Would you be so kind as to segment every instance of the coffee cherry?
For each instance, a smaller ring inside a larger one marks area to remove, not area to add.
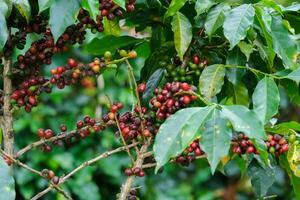
[[[111,52],[110,51],[106,51],[104,54],[104,58],[108,60],[110,60],[112,56]]]
[[[142,83],[138,85],[138,91],[140,94],[144,92],[146,89],[146,84],[144,83]]]
[[[67,131],[67,126],[63,124],[61,125],[60,126],[60,130],[63,132]]]
[[[128,55],[129,58],[136,58],[137,56],[137,52],[132,50],[132,51],[129,52]]]
[[[145,172],[143,171],[141,171],[137,174],[136,175],[140,177],[144,177],[145,176]]]
[[[288,139],[290,143],[294,143],[296,140],[296,135],[294,134],[290,134]]]
[[[53,131],[51,129],[47,129],[46,131],[45,129],[44,136],[47,140],[48,139],[52,137],[53,135]]]
[[[247,149],[247,153],[250,154],[255,152],[255,148],[253,146],[249,146]]]
[[[108,115],[109,119],[113,121],[114,119],[115,121],[115,114],[111,112],[109,112]]]
[[[55,176],[52,178],[52,182],[55,186],[56,185],[59,183],[59,177]]]
[[[119,53],[121,57],[127,57],[128,55],[127,51],[125,50],[120,50]]]
[[[133,171],[129,168],[127,168],[127,170],[126,168],[124,172],[126,176],[130,176],[133,175]]]
[[[48,173],[48,179],[52,179],[55,175],[55,173],[51,170],[49,170]]]
[[[130,4],[126,5],[126,11],[130,13],[131,12],[133,12],[135,8],[133,4]]]
[[[38,129],[38,132],[37,133],[39,138],[44,138],[45,137],[44,130],[42,129]]]
[[[116,105],[112,105],[110,110],[112,113],[116,113],[118,110],[118,106]]]
[[[143,131],[143,136],[146,137],[151,137],[152,135],[150,131],[146,129]]]
[[[79,121],[76,123],[77,129],[81,129],[84,125],[83,121]]]
[[[185,95],[184,97],[183,95],[183,100],[182,100],[185,105],[186,105],[190,104],[191,100],[190,96]]]
[[[194,55],[193,58],[193,63],[197,65],[200,63],[200,59],[198,55]]]

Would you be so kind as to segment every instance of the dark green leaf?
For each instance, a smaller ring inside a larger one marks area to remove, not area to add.
[[[39,8],[39,13],[43,12],[43,11],[48,9],[48,7],[49,9],[54,0],[38,0]]]
[[[28,22],[29,22],[31,14],[31,8],[28,0],[13,0],[13,3],[16,8],[19,12],[27,21]]]
[[[161,80],[162,76],[163,78],[164,69],[160,68],[159,68],[152,74],[146,84],[146,88],[145,92],[144,92],[142,97],[143,101],[148,102],[151,97],[152,96],[155,89]]]
[[[6,21],[6,17],[5,17],[8,11],[8,8],[6,3],[4,2],[0,2],[0,31],[1,29],[0,34],[0,51],[2,50],[5,45],[6,42],[8,37],[8,31]]]
[[[245,66],[246,62],[246,58],[237,47],[231,51],[229,53],[227,57],[226,63],[227,65],[240,66]],[[226,68],[226,76],[228,80],[232,83],[236,85],[240,83],[242,78],[245,73],[245,71],[244,69],[232,68]]]
[[[77,16],[77,14],[80,8],[79,2],[76,0],[73,1],[69,0],[68,1],[64,0],[54,0],[50,8],[50,14],[49,23],[54,39],[55,43],[59,37],[63,34],[67,27],[75,23]],[[62,13],[64,13],[64,15],[62,18]]]
[[[200,134],[199,130],[200,131],[204,124],[208,119],[214,109],[214,106],[204,107],[202,108],[198,107],[182,109],[171,116],[161,125],[157,134],[155,138],[154,146],[153,147],[155,159],[157,163],[156,171],[170,160],[170,158],[174,157],[178,155],[194,140],[196,136]]]
[[[253,45],[251,44],[249,44],[243,41],[242,41],[238,43],[238,46],[243,54],[246,56],[247,60],[248,61],[250,57],[251,53],[252,55],[253,49]]]
[[[231,94],[232,102],[234,104],[243,105],[247,107],[249,106],[249,96],[247,87],[241,82],[235,85],[233,84],[229,84],[230,87],[228,89],[228,94]]]
[[[228,127],[228,121],[223,118],[221,118],[220,114],[220,110],[214,109],[212,113],[212,119],[211,119],[206,123],[204,132],[202,134],[200,142],[202,150],[207,154],[207,158],[209,163],[210,163],[212,173],[214,173],[216,168],[217,168],[218,164],[223,157],[227,156],[231,145],[232,130],[231,129],[229,125]]]
[[[199,82],[199,88],[201,92],[205,99],[209,100],[221,91],[223,84],[224,84],[225,68],[223,65],[219,64],[214,64],[216,65],[211,65],[206,67],[203,71],[200,77]]]
[[[12,170],[5,162],[1,155],[0,160],[0,196],[0,200],[15,200],[15,195],[16,197],[15,190],[15,184],[14,179],[12,175]]]
[[[195,4],[195,9],[197,13],[197,16],[201,15],[203,13],[208,11],[212,6],[216,4],[217,3],[213,1],[215,0],[197,0]]]
[[[278,111],[278,109],[280,101],[279,91],[277,86],[273,78],[264,77],[262,80],[260,80],[255,89],[252,97],[253,101],[253,110],[264,124],[268,122]]]
[[[283,23],[282,18],[279,16],[275,17],[272,17],[271,29],[271,33],[273,40],[273,45],[274,49],[277,54],[282,60],[285,67],[285,68],[296,69],[297,67],[297,55],[299,54],[298,50],[297,43],[289,32],[287,28]]]
[[[223,21],[224,23],[226,13],[230,10],[230,6],[227,4],[222,3],[218,5],[211,9],[207,15],[204,26],[209,37],[219,28],[223,25]]]
[[[263,168],[263,167],[258,164],[259,163],[252,161],[248,168],[248,174],[251,180],[251,183],[254,188],[255,191],[258,196],[261,197],[265,196],[267,194],[268,190],[273,184],[275,180],[275,175],[274,168],[268,167]]]
[[[230,106],[222,106],[222,116],[228,119],[232,123],[234,130],[245,133],[249,138],[258,139],[266,139],[266,134],[262,123],[254,112],[249,110],[247,107],[239,105],[234,105]]]
[[[174,33],[174,41],[175,47],[180,58],[182,60],[185,53],[189,46],[192,39],[192,27],[188,19],[184,15],[179,12],[178,12],[173,16],[172,25],[172,30]]]
[[[230,44],[230,49],[231,49],[238,44],[240,40],[242,40],[246,37],[247,33],[247,32],[252,25],[253,23],[255,11],[251,4],[244,4],[242,5],[237,7],[231,10],[227,16],[226,15],[225,21],[223,25],[224,33],[225,37],[229,40]]]
[[[125,10],[126,10],[126,1],[124,0],[113,0],[113,2]]]
[[[168,9],[166,13],[165,12],[165,17],[173,16],[178,11],[183,7],[187,0],[172,0]]]
[[[133,45],[143,41],[142,39],[138,39],[133,37],[128,36],[124,36],[118,37],[112,35],[108,35],[99,39],[100,38],[94,38],[90,43],[86,45],[85,50],[89,53],[95,55],[100,55],[104,53],[106,51],[111,51],[113,52],[117,50],[115,49],[121,48],[127,46]]]
[[[99,16],[99,0],[82,0],[81,4],[83,8],[89,12],[90,17],[92,17],[92,20],[93,18],[95,22],[98,14]]]

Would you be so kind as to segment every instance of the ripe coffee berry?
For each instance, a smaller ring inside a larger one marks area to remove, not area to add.
[[[204,153],[201,148],[199,144],[199,139],[195,139],[184,151],[184,152],[175,159],[175,162],[182,165],[186,166],[190,164],[193,161],[199,156],[203,155]]]
[[[233,153],[235,153],[239,155],[247,153],[248,154],[253,154],[251,153],[258,154],[258,152],[256,148],[254,146],[251,140],[244,134],[240,133],[232,139],[232,149]]]
[[[266,144],[269,152],[273,154],[277,157],[278,157],[282,154],[288,151],[289,147],[287,140],[282,136],[278,134],[274,134],[276,135],[268,135],[268,141],[266,141]]]
[[[51,129],[47,129],[46,131],[45,129],[44,136],[47,140],[48,139],[52,137],[53,137],[53,131]]]
[[[54,176],[51,181],[52,181],[53,184],[57,185],[59,182],[59,177],[55,176]]]
[[[67,126],[63,124],[61,125],[60,126],[60,130],[63,132],[67,131]]]
[[[146,89],[146,84],[144,83],[142,83],[138,85],[138,91],[140,94],[144,92]]]
[[[124,172],[126,176],[130,176],[134,174],[133,173],[132,169],[128,168],[127,169],[126,168]]]
[[[193,63],[197,65],[200,63],[200,59],[198,55],[194,55],[193,58]]]

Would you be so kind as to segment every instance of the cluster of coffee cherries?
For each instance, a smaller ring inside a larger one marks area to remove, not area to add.
[[[241,133],[237,135],[232,139],[232,149],[233,153],[235,153],[239,155],[246,154],[244,153],[250,154],[254,153],[255,154],[259,154],[259,153],[252,142],[245,134]]]
[[[141,169],[143,168],[137,167],[132,167],[134,168],[129,168],[125,169],[124,173],[125,173],[126,176],[130,176],[135,175],[139,177],[143,177],[145,176],[145,172]]]
[[[178,110],[186,107],[194,101],[196,100],[196,96],[187,93],[192,91],[193,90],[191,86],[187,83],[183,82],[184,83],[178,82],[170,82],[165,84],[165,85],[161,90],[157,89],[154,91],[155,97],[150,100],[151,105],[152,103],[152,108],[156,113],[156,118],[161,121],[164,120],[174,113]],[[185,95],[180,93],[185,92]]]
[[[278,157],[282,154],[288,151],[289,147],[289,145],[286,139],[282,136],[278,134],[272,135],[269,134],[268,137],[268,141],[266,141],[266,144],[269,152],[273,154],[277,157]]]
[[[95,21],[91,18],[86,10],[82,9],[80,9],[78,16],[79,21],[83,24],[88,28],[90,28],[92,33],[102,32],[104,31],[104,27],[102,22],[102,18],[99,14],[97,17],[96,21]]]
[[[131,188],[133,189],[130,189],[129,195],[127,197],[128,200],[137,200],[138,199],[137,196],[137,190],[135,188]]]
[[[57,185],[59,182],[60,181],[58,176],[56,176],[54,172],[51,170],[47,169],[43,169],[42,172],[41,171],[43,177],[49,180],[51,180],[51,182],[55,185]]]
[[[182,66],[182,61],[177,57],[174,58],[173,61],[168,64],[166,63],[168,62],[160,62],[161,66],[166,68],[166,77],[170,80],[185,82],[191,83],[194,79],[198,79],[203,69],[207,64],[208,63],[206,59],[200,60],[200,57],[196,54],[192,57],[192,62],[189,62],[186,66]]]
[[[97,123],[96,119],[89,117],[91,116],[86,115],[83,119],[84,120],[81,120],[76,123],[77,131],[78,134],[76,135],[79,135],[80,139],[82,139],[88,136],[92,133],[97,133],[101,131],[105,130],[106,126],[106,125],[99,122]]]
[[[106,17],[108,18],[106,19],[112,20],[116,18],[116,17],[120,17],[124,14],[123,13],[122,9],[111,0],[99,0],[100,6],[101,16]],[[130,0],[126,2],[126,11],[129,13],[134,11],[135,7],[135,0]]]
[[[45,91],[45,92],[50,93],[51,91],[51,87],[50,87],[46,84],[48,80],[41,76],[39,77],[31,78],[25,81],[21,84],[20,83],[20,88],[16,90],[11,94],[12,104],[15,104],[20,107],[24,107],[26,112],[30,112],[33,107],[37,106],[37,96],[41,93]]]
[[[175,162],[182,165],[186,166],[190,164],[192,162],[199,156],[203,155],[204,153],[201,148],[199,144],[199,139],[195,139],[189,146],[189,147],[186,148],[182,154],[176,157]]]

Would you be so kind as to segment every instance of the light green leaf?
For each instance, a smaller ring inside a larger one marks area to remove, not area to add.
[[[77,16],[77,14],[80,8],[79,2],[77,0],[73,1],[69,0],[54,0],[50,8],[50,14],[49,23],[54,39],[55,43],[59,37],[63,34],[67,27],[75,23]],[[64,16],[62,17],[61,13],[64,13]]]
[[[13,4],[14,6],[19,12],[26,20],[28,22],[29,22],[31,14],[31,8],[28,0],[13,0]]]
[[[280,101],[279,91],[277,86],[273,78],[264,77],[262,80],[260,80],[255,89],[252,97],[253,103],[253,109],[254,111],[263,123],[264,124],[268,122],[278,111],[278,109]]]
[[[212,6],[216,4],[217,3],[213,1],[215,0],[197,0],[195,4],[195,9],[197,13],[197,17],[198,16],[204,13],[205,12],[207,12]]]
[[[296,69],[297,67],[297,55],[299,54],[297,46],[297,43],[289,32],[289,31],[286,26],[284,26],[282,19],[280,16],[275,16],[277,17],[272,16],[271,30],[271,34],[273,39],[273,45],[274,49],[277,54],[282,60],[285,68],[292,69]]]
[[[126,1],[124,0],[113,0],[113,2],[125,10],[126,10]]]
[[[8,37],[8,31],[6,21],[6,15],[8,11],[8,8],[6,3],[4,2],[0,2],[0,31],[1,29],[0,34],[0,53],[1,51],[5,45],[6,42]]]
[[[183,109],[177,112],[173,115],[168,118],[160,127],[158,132],[155,138],[154,146],[153,147],[155,160],[157,161],[156,171],[170,160],[170,158],[174,157],[180,154],[200,133],[200,131],[204,124],[208,119],[215,108],[213,105],[208,107],[196,107]]]
[[[105,51],[110,51],[114,52],[117,50],[116,49],[132,45],[139,43],[145,40],[141,39],[140,39],[128,36],[122,36],[118,37],[111,35],[106,36],[101,38],[94,38],[90,43],[85,46],[85,50],[89,53],[95,55],[99,55],[104,54]]]
[[[223,117],[228,119],[231,123],[232,124],[235,131],[237,131],[245,133],[249,138],[258,139],[267,139],[266,134],[262,123],[254,112],[249,110],[247,107],[239,105],[233,105],[229,106],[222,106],[222,111],[221,113]]]
[[[219,28],[223,25],[223,21],[224,23],[226,13],[230,10],[230,6],[227,4],[222,3],[218,5],[211,9],[207,15],[204,26],[209,37]]]
[[[225,69],[224,65],[218,64],[214,64],[216,65],[211,65],[206,67],[203,71],[200,77],[199,82],[199,88],[201,92],[205,99],[209,100],[221,91],[222,87],[224,83]]]
[[[300,68],[297,68],[297,69],[293,71],[287,75],[286,74],[285,78],[290,79],[294,81],[298,84],[299,84],[300,80]]]
[[[231,145],[232,130],[231,129],[229,125],[228,127],[228,121],[223,118],[221,118],[220,114],[220,110],[214,109],[212,113],[212,119],[207,122],[205,126],[205,129],[201,136],[200,145],[203,151],[206,153],[208,161],[210,164],[212,173],[213,175],[221,159],[228,155],[229,150]]]
[[[282,14],[282,10],[280,5],[276,2],[272,0],[263,0],[259,3],[266,7],[268,7],[276,11],[281,14]]]
[[[176,50],[181,60],[182,60],[185,53],[189,46],[192,39],[192,27],[188,19],[184,15],[179,12],[178,12],[173,16],[172,25],[172,30],[174,33],[174,41]]]
[[[54,0],[38,0],[39,8],[39,13],[42,13],[43,11],[48,9],[48,7],[49,9]]]
[[[289,151],[288,149],[287,159],[291,170],[296,177],[300,177],[300,145],[298,144],[293,143],[289,145]]]
[[[253,24],[255,11],[251,4],[244,4],[242,5],[237,7],[231,10],[227,16],[226,15],[225,21],[223,25],[224,33],[225,37],[229,40],[230,44],[230,49],[231,49],[238,44],[240,40],[242,40],[246,37],[247,33],[247,32],[252,25]]]
[[[247,60],[248,61],[250,57],[251,53],[252,55],[253,49],[253,45],[251,44],[249,44],[243,41],[242,41],[238,43],[238,46],[243,54],[246,56]]]
[[[5,15],[7,19],[10,15],[13,7],[13,1],[9,0],[3,0],[5,1],[1,1],[0,4],[1,4],[0,7],[0,11],[4,13],[2,13],[0,14],[6,13]],[[4,6],[3,3],[6,4],[6,7],[5,5]],[[0,30],[2,30],[1,28]]]
[[[166,12],[165,15],[165,17],[169,17],[172,16],[183,7],[187,0],[172,0],[169,7]]]
[[[5,162],[2,157],[1,155],[0,157],[0,200],[15,200],[16,193],[15,192],[15,183],[14,178],[13,178],[11,169]]]
[[[259,197],[262,197],[266,195],[268,191],[268,189],[272,186],[275,181],[275,172],[274,168],[265,166],[265,168],[264,168],[258,164],[259,163],[252,161],[248,168],[248,174],[251,180],[252,187],[253,187],[256,193]]]
[[[300,3],[298,3],[294,2],[293,4],[287,7],[283,7],[282,10],[285,12],[295,12],[300,10]]]
[[[99,6],[100,8],[99,0],[82,0],[81,4],[83,9],[87,10],[89,12],[90,18],[91,16],[93,20],[96,21],[97,15],[99,15]],[[125,4],[125,1],[124,2]]]
[[[294,121],[289,121],[291,122],[284,122],[271,127],[266,127],[265,130],[269,132],[282,134],[287,135],[289,135],[291,133],[295,133],[291,130],[294,130],[300,132],[300,124],[298,122]]]
[[[120,36],[121,32],[120,26],[119,25],[119,21],[117,19],[113,20],[109,20],[106,18],[103,19],[104,29],[104,34],[109,35]]]

